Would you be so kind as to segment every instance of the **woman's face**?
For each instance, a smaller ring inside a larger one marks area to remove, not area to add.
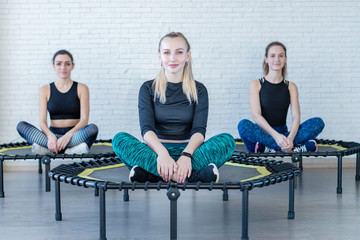
[[[71,60],[71,59],[68,55],[64,54],[60,54],[56,56],[53,66],[59,78],[69,78],[74,67],[74,65]]]
[[[269,70],[277,71],[281,71],[282,69],[285,65],[287,58],[285,54],[285,50],[280,46],[275,46],[277,45],[273,46],[268,50],[267,58],[265,55],[265,61],[268,65],[269,66]]]
[[[182,74],[184,68],[187,61],[189,61],[191,55],[190,51],[188,51],[186,43],[184,39],[180,37],[171,38],[167,37],[162,40],[160,47],[159,58],[160,60],[162,65],[167,73],[174,74]]]

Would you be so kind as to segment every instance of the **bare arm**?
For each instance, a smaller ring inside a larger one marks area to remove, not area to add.
[[[58,139],[57,144],[58,150],[60,151],[66,147],[75,132],[83,128],[88,125],[89,113],[90,109],[89,104],[89,91],[88,87],[84,84],[78,83],[78,96],[80,100],[80,119],[78,123],[70,130],[64,135],[60,138]]]
[[[52,133],[48,126],[47,121],[47,103],[49,99],[50,95],[50,85],[48,84],[40,88],[38,99],[39,105],[39,121],[40,127],[42,131],[47,136],[48,140],[47,146],[49,150],[55,153],[58,153],[59,149],[57,147],[57,143],[56,145],[57,140],[56,136]]]
[[[300,108],[298,96],[298,91],[297,87],[294,83],[290,82],[289,84],[290,98],[291,109],[292,117],[292,124],[289,136],[288,137],[292,144],[297,133],[300,123]]]

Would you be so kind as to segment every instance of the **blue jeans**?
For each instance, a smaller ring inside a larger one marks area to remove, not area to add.
[[[149,172],[155,175],[159,175],[157,171],[157,155],[151,148],[128,133],[120,132],[114,136],[112,143],[114,151],[121,161],[130,169],[134,166],[137,165]],[[209,139],[200,146],[193,154],[192,166],[193,170],[200,170],[209,164],[214,163],[219,168],[228,160],[230,159],[235,149],[235,139],[229,134],[224,133],[215,136]],[[183,150],[187,145],[187,143],[184,144],[180,143],[162,143],[168,151],[171,157],[176,161],[179,157]]]
[[[242,119],[238,125],[238,129],[240,136],[246,147],[249,152],[254,152],[256,143],[258,142],[264,145],[277,151],[281,151],[281,148],[277,144],[275,140],[269,134],[256,124],[246,119]],[[316,117],[307,120],[300,125],[297,133],[295,137],[293,142],[294,146],[305,144],[308,141],[316,138],[320,134],[323,129],[325,125],[321,118]],[[281,126],[273,127],[273,129],[287,137],[290,133],[286,125]]]
[[[19,132],[20,136],[24,138],[27,142],[31,144],[36,143],[41,146],[47,148],[47,144],[48,140],[47,136],[40,130],[31,124],[24,121],[20,121],[17,126],[17,131]],[[84,142],[88,145],[89,149],[95,141],[98,133],[98,127],[94,124],[90,124],[75,132],[68,144],[65,148],[70,148],[75,146]],[[64,128],[56,128],[50,126],[49,130],[50,129],[54,134],[57,138],[59,138],[67,133],[72,127]]]

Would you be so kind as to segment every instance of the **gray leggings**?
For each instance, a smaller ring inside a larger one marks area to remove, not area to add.
[[[36,143],[43,147],[47,148],[48,139],[46,135],[40,130],[31,124],[21,120],[17,126],[17,131],[19,132],[20,136],[24,138],[27,142],[31,144]],[[80,144],[84,142],[88,145],[89,149],[95,141],[98,133],[98,127],[94,124],[90,124],[75,132],[68,144],[65,148],[70,148]],[[67,133],[73,127],[61,128],[50,127],[50,130],[54,133],[57,138],[59,138]]]

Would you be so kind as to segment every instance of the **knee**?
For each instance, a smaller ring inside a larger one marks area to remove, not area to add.
[[[239,122],[238,127],[238,129],[242,129],[247,127],[251,122],[251,121],[247,119],[243,119]]]
[[[225,155],[232,155],[235,149],[236,145],[235,140],[231,134],[225,133],[223,133],[218,135],[220,141],[223,145],[228,154]]]
[[[99,130],[97,125],[93,124],[89,124],[88,127],[88,128],[92,134],[93,133],[95,135],[97,135]]]
[[[125,132],[121,132],[117,133],[113,138],[112,141],[112,144],[115,148],[115,146],[118,147],[121,145],[122,145],[123,142],[127,142],[128,138],[129,139],[134,137],[129,134]]]
[[[312,119],[314,119],[314,120],[317,124],[318,128],[320,131],[320,132],[324,129],[325,125],[324,121],[319,117],[316,117]]]
[[[16,128],[19,133],[23,131],[25,127],[29,125],[28,123],[24,121],[20,121],[17,125],[17,127]]]
[[[249,125],[253,123],[251,121],[247,119],[244,119],[240,121],[238,125],[238,130],[240,135],[249,128]]]

